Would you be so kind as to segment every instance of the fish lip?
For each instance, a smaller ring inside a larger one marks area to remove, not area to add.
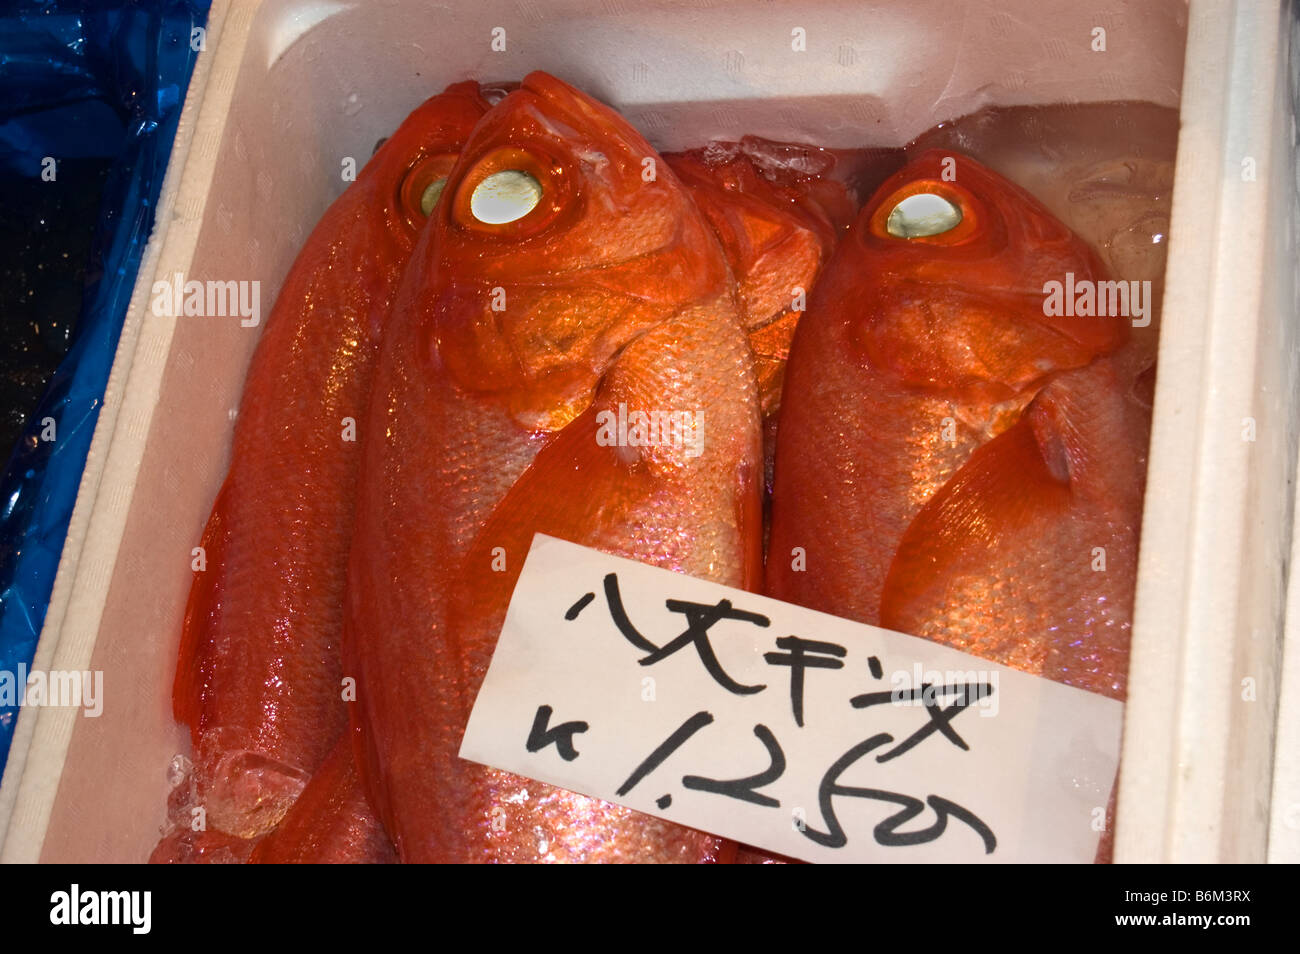
[[[439,285],[438,297],[451,295],[459,288],[505,287],[507,291],[538,290],[549,292],[570,289],[598,289],[610,296],[631,302],[653,305],[677,306],[680,299],[670,294],[661,295],[638,293],[614,282],[601,282],[601,266],[575,266],[539,276],[522,278],[511,277],[508,281],[492,281],[458,279],[454,273],[449,274],[444,284]]]
[[[1121,346],[1128,338],[1126,323],[1114,315],[1064,316],[1050,316],[1045,313],[1045,294],[1040,275],[1020,288],[1001,287],[975,288],[956,282],[931,283],[931,287],[941,288],[944,294],[959,301],[992,305],[1012,320],[1029,323],[1052,333],[1095,356],[1109,354]],[[1084,280],[1103,281],[1102,273],[1083,258],[1073,264],[1076,273]],[[1054,272],[1047,274],[1047,281],[1057,280]]]
[[[1012,282],[974,286],[969,279],[931,279],[906,271],[899,274],[878,277],[873,283],[875,292],[889,294],[905,290],[917,296],[937,296],[963,303],[977,304],[986,310],[991,306],[1010,320],[1030,323],[1049,329],[1081,348],[1108,353],[1121,345],[1126,339],[1125,323],[1111,315],[1056,317],[1047,315],[1044,310],[1045,297],[1044,284],[1048,281],[1057,281],[1068,269],[1079,277],[1075,280],[1103,281],[1104,275],[1087,256],[1079,256],[1077,260],[1064,262],[1062,271],[1028,269]]]
[[[1053,375],[1081,367],[1101,356],[1114,353],[1128,338],[1123,324],[1105,316],[1079,317],[1065,322],[1042,315],[1042,296],[1032,291],[997,290],[992,293],[955,282],[921,282],[908,277],[892,285],[895,290],[901,285],[943,290],[942,295],[955,311],[973,310],[994,315],[996,324],[1005,326],[1017,335],[1032,335],[1041,343],[1059,341],[1067,346],[1066,352],[1053,361],[1042,359],[1024,362],[1023,368],[1034,368],[1031,373],[1011,379],[964,384],[961,388],[975,388],[1000,400],[1039,386]],[[882,339],[866,326],[856,326],[852,312],[840,315],[845,332],[856,339],[869,366],[894,367],[893,361],[882,357],[890,347],[888,334]],[[952,385],[934,380],[926,382],[896,369],[911,384],[941,392],[947,392]],[[932,297],[933,291],[916,296],[924,298]],[[1097,322],[1107,322],[1099,328]]]
[[[514,96],[522,97],[525,93],[532,98],[534,107],[549,124],[567,127],[557,131],[570,145],[595,141],[600,142],[602,151],[608,149],[610,157],[618,153],[627,163],[638,163],[647,156],[662,158],[658,152],[632,124],[625,119],[617,108],[544,71],[533,71],[524,78]],[[583,159],[583,151],[575,149],[574,159]]]

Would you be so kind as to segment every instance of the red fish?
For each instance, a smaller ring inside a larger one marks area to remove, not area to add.
[[[768,582],[771,593],[806,605],[950,645],[986,659],[1123,699],[1150,415],[1150,356],[1140,342],[1113,354],[1126,337],[1116,316],[1066,318],[1045,313],[1049,282],[1084,286],[1105,277],[1091,252],[1026,194],[968,159],[960,158],[954,182],[942,174],[952,154],[931,150],[886,184],[864,210],[853,240],[845,242],[794,345],[778,455]],[[807,462],[820,439],[824,469],[815,475]],[[938,195],[919,210],[901,203],[917,194]],[[856,305],[848,292],[853,271],[860,275]],[[1097,857],[1109,859],[1109,824]],[[808,430],[820,417],[826,424],[821,434]],[[835,363],[836,348],[852,358]]]
[[[1041,391],[1015,425],[979,449],[919,513],[908,528],[891,565],[882,596],[881,626],[938,641],[993,661],[1121,700],[1125,694],[1153,385],[1150,351],[1139,339],[1116,355],[1055,377]],[[1108,863],[1112,850],[1114,790],[1096,860]]]
[[[533,73],[483,119],[467,143],[403,284],[377,372],[362,468],[344,638],[346,671],[359,679],[354,717],[364,738],[363,774],[374,804],[404,861],[710,861],[726,850],[718,839],[619,807],[463,761],[457,755],[464,727],[499,633],[509,595],[535,531],[734,585],[758,584],[760,450],[756,378],[727,263],[706,223],[672,173],[642,178],[652,148],[614,112],[546,73]],[[633,411],[691,412],[703,444],[686,439],[647,446],[612,446],[600,438],[603,416],[622,405]]]
[[[703,149],[663,157],[690,193],[718,237],[735,276],[744,321],[756,359],[764,417],[773,416],[779,406],[782,373],[797,321],[807,295],[839,236],[851,220],[856,207],[845,186],[829,177],[836,158],[823,149],[749,139],[739,143],[714,143]],[[801,162],[783,155],[796,152]]]
[[[1044,312],[1047,282],[1094,281],[1103,276],[1093,253],[1028,194],[968,158],[935,150],[923,153],[879,189],[824,271],[792,345],[778,439],[767,584],[770,595],[847,618],[878,624],[886,575],[905,531],[920,511],[977,449],[1016,422],[1025,406],[1055,374],[1084,366],[1123,343],[1126,329],[1117,318],[1051,316]]]
[[[382,146],[316,226],[286,279],[250,366],[235,433],[231,466],[202,538],[208,567],[196,573],[187,608],[174,689],[174,716],[191,727],[197,795],[210,827],[250,840],[266,833],[283,817],[347,725],[339,647],[347,553],[350,542],[359,452],[346,433],[365,419],[375,355],[402,270],[461,145],[488,106],[475,83],[462,83],[422,104]]]

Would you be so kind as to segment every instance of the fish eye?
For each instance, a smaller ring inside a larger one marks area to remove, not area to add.
[[[507,224],[523,218],[540,204],[543,194],[542,184],[529,172],[519,169],[505,169],[486,176],[474,188],[470,197],[470,212],[477,221],[491,225]]]
[[[896,204],[887,218],[886,229],[891,236],[906,239],[939,235],[955,229],[962,222],[962,213],[959,207],[944,197],[934,193],[922,192],[907,196]]]
[[[400,210],[409,226],[418,232],[431,215],[445,188],[449,174],[457,158],[455,154],[444,153],[422,157],[414,163],[405,175],[398,189],[398,202]]]
[[[430,183],[424,190],[421,196],[419,205],[421,213],[427,218],[430,214],[444,190],[447,180],[445,175]]]
[[[575,177],[565,156],[553,154],[542,146],[530,142],[526,145],[501,145],[485,153],[451,176],[450,221],[461,227],[504,241],[527,241],[550,229],[561,219],[570,221],[579,214],[583,206],[574,184]]]

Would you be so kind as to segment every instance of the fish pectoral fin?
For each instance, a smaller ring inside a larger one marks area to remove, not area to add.
[[[452,602],[470,612],[466,599],[479,602],[478,612],[504,610],[534,534],[541,533],[615,554],[687,571],[709,567],[737,586],[759,562],[761,442],[754,360],[729,294],[687,306],[626,346],[598,388],[593,402],[545,445],[494,510],[468,554],[464,577],[469,584]],[[505,572],[482,572],[499,564],[504,558]]]
[[[1008,567],[1007,555],[1035,542],[1046,525],[1062,516],[1071,504],[1071,491],[1055,471],[1060,462],[1048,459],[1027,415],[999,436],[977,449],[951,479],[927,502],[905,531],[889,568],[881,598],[881,626],[907,632],[962,589],[962,578],[975,574],[990,575]]]
[[[619,453],[622,448],[601,445],[598,441],[597,409],[593,407],[582,413],[545,446],[496,507],[466,557],[462,577],[467,585],[453,598],[453,618],[461,613],[488,619],[503,613],[535,533],[542,533],[576,543],[598,547],[619,541],[627,516],[650,498],[653,488],[648,470],[631,466]]]

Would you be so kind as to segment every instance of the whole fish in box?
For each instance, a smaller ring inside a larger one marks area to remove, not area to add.
[[[1142,340],[1126,345],[1126,324],[1097,300],[1104,274],[1093,253],[1026,193],[968,158],[937,150],[923,153],[879,190],[830,265],[793,345],[778,444],[767,584],[772,596],[943,643],[984,658],[1116,698],[1124,697],[1153,384],[1152,352]],[[1054,288],[1058,298],[1080,288],[1079,308],[1062,309],[1051,300]],[[1109,858],[1109,824],[1097,857]]]
[[[352,529],[359,450],[346,436],[349,421],[364,423],[376,351],[400,276],[462,143],[489,105],[473,82],[458,84],[420,106],[382,146],[316,226],[285,280],[250,366],[236,427],[231,465],[201,540],[207,565],[196,573],[187,608],[174,688],[174,716],[191,727],[196,797],[213,829],[248,840],[263,835],[279,822],[345,729],[348,714],[342,696],[340,643],[346,562]]]
[[[732,585],[756,587],[760,578],[760,430],[756,378],[726,258],[677,178],[663,168],[650,182],[641,174],[653,149],[613,111],[546,73],[534,73],[484,117],[468,141],[407,273],[381,356],[366,433],[344,638],[346,672],[358,676],[357,719],[367,752],[361,768],[376,808],[404,861],[713,861],[726,849],[717,838],[632,811],[461,760],[457,756],[464,728],[496,642],[508,600],[535,531]],[[649,425],[623,431],[608,422],[637,414]]]

